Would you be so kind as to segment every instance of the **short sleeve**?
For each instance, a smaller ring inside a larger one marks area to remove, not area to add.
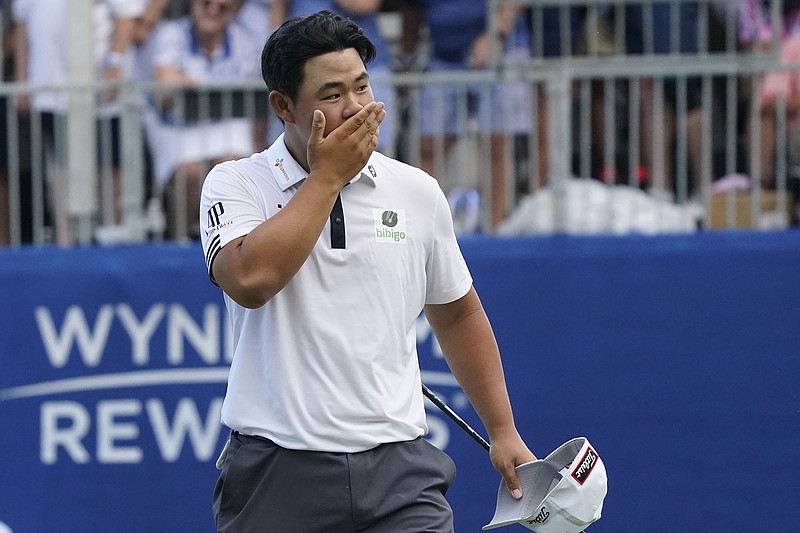
[[[791,71],[769,71],[764,76],[761,89],[760,99],[760,103],[763,107],[767,103],[776,99],[780,94],[790,98],[795,98],[800,96],[800,92],[798,92],[798,74]],[[781,45],[780,59],[783,65],[800,63],[800,35],[795,35],[787,40]]]
[[[13,21],[20,23],[27,23],[29,16],[32,2],[29,0],[13,0],[11,7],[12,9],[12,17]]]
[[[181,67],[180,57],[186,46],[182,29],[177,20],[158,25],[152,37],[152,42],[148,49],[151,55],[151,62],[154,67],[169,66]]]
[[[249,233],[268,217],[260,195],[251,183],[239,173],[229,164],[223,163],[213,168],[206,178],[202,190],[200,212],[201,242],[209,275],[213,281],[212,269],[213,261],[224,246],[233,240]]]
[[[462,297],[469,291],[473,280],[462,254],[455,233],[451,214],[445,195],[436,183],[436,199],[434,215],[433,242],[426,265],[426,304],[443,304],[452,302]]]
[[[125,18],[136,18],[142,16],[148,3],[148,0],[105,0],[105,1],[114,17]]]

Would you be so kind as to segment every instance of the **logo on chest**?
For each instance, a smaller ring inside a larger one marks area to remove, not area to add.
[[[375,238],[376,242],[381,242],[399,244],[406,244],[407,236],[405,210],[401,209],[385,209],[373,208],[373,215]]]

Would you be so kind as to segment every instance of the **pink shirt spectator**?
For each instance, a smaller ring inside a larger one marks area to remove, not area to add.
[[[767,42],[772,39],[772,31],[771,10],[769,6],[763,4],[758,0],[742,0],[738,9],[738,39],[741,44],[749,44],[760,41]],[[800,8],[795,8],[784,15],[781,31],[781,40],[796,33],[800,30]]]
[[[773,102],[782,94],[787,100],[800,100],[800,33],[796,33],[782,43],[780,51],[780,60],[782,64],[787,65],[792,64],[796,65],[797,70],[789,71],[770,71],[765,74],[763,81],[760,99],[761,107]],[[788,118],[789,126],[797,126],[800,122],[800,115],[789,113]]]

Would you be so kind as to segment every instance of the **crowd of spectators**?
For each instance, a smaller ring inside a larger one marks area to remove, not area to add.
[[[735,2],[617,3],[558,6],[556,2],[539,9],[508,4],[496,13],[492,32],[486,0],[96,0],[92,1],[93,59],[97,80],[112,83],[96,100],[100,193],[111,199],[110,224],[119,223],[121,147],[117,83],[157,82],[187,91],[205,84],[257,82],[260,78],[259,51],[269,32],[289,17],[327,9],[355,20],[377,46],[378,56],[368,69],[375,81],[397,72],[447,73],[491,68],[493,64],[607,51],[628,54],[695,54],[701,51],[726,51],[732,41],[738,53],[762,51],[778,42],[782,61],[794,61],[799,51],[800,1],[784,0],[778,40],[773,39],[771,2],[744,0]],[[548,108],[544,86],[506,79],[487,88],[425,83],[411,101],[408,90],[378,81],[372,85],[376,99],[385,102],[390,115],[382,125],[379,150],[401,157],[406,153],[418,153],[421,167],[438,178],[453,147],[474,125],[490,139],[483,154],[491,160],[487,189],[490,193],[488,231],[510,212],[506,194],[508,167],[516,164],[518,150],[533,163],[523,169],[521,194],[548,184]],[[635,184],[675,201],[685,201],[699,189],[704,144],[698,133],[707,119],[719,123],[717,114],[703,111],[701,78],[640,78],[636,86],[641,114],[637,131],[625,131],[629,119],[620,120],[614,157],[604,157],[607,140],[603,128],[607,84],[593,83],[591,103],[592,177],[605,181]],[[152,90],[143,104],[142,122],[146,161],[146,194],[157,198],[166,215],[166,239],[197,238],[198,193],[204,176],[215,163],[264,149],[275,138],[275,117],[203,116],[187,120],[186,100],[179,91]],[[18,114],[15,123],[42,132],[41,160],[23,166],[15,204],[28,220],[36,213],[52,231],[49,242],[71,242],[69,218],[61,206],[66,190],[63,148],[66,92],[40,89],[31,94],[15,93],[0,100],[0,245],[9,242],[7,156],[8,110]],[[741,82],[736,97],[738,139],[760,138],[760,149],[737,154],[737,172],[757,174],[760,186],[776,187],[776,151],[786,148],[800,165],[800,90],[796,75],[770,72],[761,83]],[[4,80],[54,88],[68,81],[66,51],[68,0],[5,0],[4,5]],[[676,183],[676,123],[681,112],[688,124],[688,183]],[[418,146],[413,150],[403,146],[409,100],[418,119]],[[381,24],[382,14],[400,14],[402,32],[390,43]],[[37,212],[37,194],[24,172],[37,168],[46,176]],[[778,110],[785,103],[788,118],[786,147],[777,143]],[[712,180],[722,177],[727,169],[712,166]],[[22,242],[34,240],[28,226],[23,226]],[[714,89],[723,101],[731,92]],[[697,20],[706,20],[709,26],[701,29]],[[747,111],[754,101],[759,113]],[[632,158],[627,147],[639,147]]]

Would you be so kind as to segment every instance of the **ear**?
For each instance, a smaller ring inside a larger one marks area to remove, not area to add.
[[[284,93],[276,90],[274,90],[269,93],[269,102],[273,110],[284,123],[294,124],[296,121],[294,115],[294,108],[292,100]]]

